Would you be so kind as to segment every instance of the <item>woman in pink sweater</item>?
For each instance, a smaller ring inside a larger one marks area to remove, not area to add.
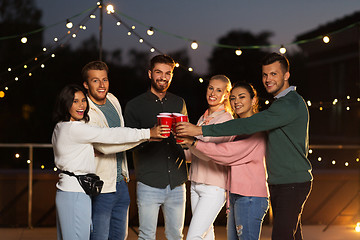
[[[227,179],[227,167],[215,163],[203,160],[206,156],[196,151],[185,151],[187,160],[192,162],[189,175],[191,183],[191,200],[192,218],[189,227],[186,239],[214,239],[213,223],[225,203],[225,190]],[[216,75],[211,78],[207,88],[206,97],[208,104],[208,108],[198,121],[198,126],[225,122],[232,119],[231,110],[228,97],[231,89],[231,82],[225,75]],[[234,137],[206,137],[198,136],[202,141],[215,143],[231,141]]]
[[[189,146],[191,152],[195,152],[206,155],[208,158],[203,158],[226,166],[230,166],[229,176],[230,206],[227,225],[228,236],[228,240],[238,239],[253,240],[259,240],[262,222],[268,208],[268,188],[266,180],[265,158],[266,144],[266,135],[262,132],[251,135],[241,136],[237,136],[233,142],[217,143],[205,142],[199,139],[185,138],[185,144]],[[257,98],[255,89],[248,83],[242,82],[235,85],[231,91],[230,96],[230,104],[237,117],[243,118],[250,117],[258,111]]]

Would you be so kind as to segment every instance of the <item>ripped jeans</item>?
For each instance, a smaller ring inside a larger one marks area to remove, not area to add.
[[[242,240],[258,240],[260,237],[261,228],[264,217],[268,209],[269,201],[267,197],[251,197],[230,193],[230,211],[228,215],[227,222],[227,232],[228,240],[233,240],[237,239]]]

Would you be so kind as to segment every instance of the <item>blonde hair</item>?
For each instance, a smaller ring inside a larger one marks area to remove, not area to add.
[[[232,88],[232,85],[230,80],[227,76],[223,75],[215,75],[210,78],[209,82],[209,84],[211,80],[219,80],[225,83],[226,85],[226,91],[230,96],[230,92]],[[232,109],[230,104],[229,97],[226,97],[223,102],[225,110],[226,111],[230,113],[232,113]]]

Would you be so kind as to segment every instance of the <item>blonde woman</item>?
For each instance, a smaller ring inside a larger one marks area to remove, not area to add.
[[[225,203],[226,197],[225,195],[226,191],[225,189],[227,180],[227,167],[219,165],[214,162],[204,160],[205,156],[201,153],[196,151],[186,152],[187,159],[191,159],[190,177],[191,185],[191,200],[192,218],[189,227],[186,240],[197,239],[214,239],[213,223]],[[228,97],[231,89],[231,82],[225,75],[214,75],[209,81],[206,93],[206,99],[208,104],[208,108],[198,121],[197,125],[200,126],[225,122],[232,119],[231,110]],[[202,141],[215,143],[231,141],[233,137],[206,137],[198,136]]]

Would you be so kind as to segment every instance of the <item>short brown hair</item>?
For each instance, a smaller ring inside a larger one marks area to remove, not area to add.
[[[275,62],[279,62],[284,72],[284,73],[289,72],[290,68],[290,65],[288,60],[285,56],[275,52],[268,54],[262,59],[261,64],[262,66],[269,65]]]
[[[82,70],[81,74],[84,82],[87,82],[88,78],[88,71],[91,70],[105,70],[108,74],[109,70],[109,69],[106,63],[101,61],[94,61],[87,63],[82,69]]]
[[[175,65],[175,63],[174,61],[170,56],[166,55],[157,55],[153,57],[150,61],[150,70],[154,70],[153,69],[156,63],[161,63],[169,65],[174,69]]]

